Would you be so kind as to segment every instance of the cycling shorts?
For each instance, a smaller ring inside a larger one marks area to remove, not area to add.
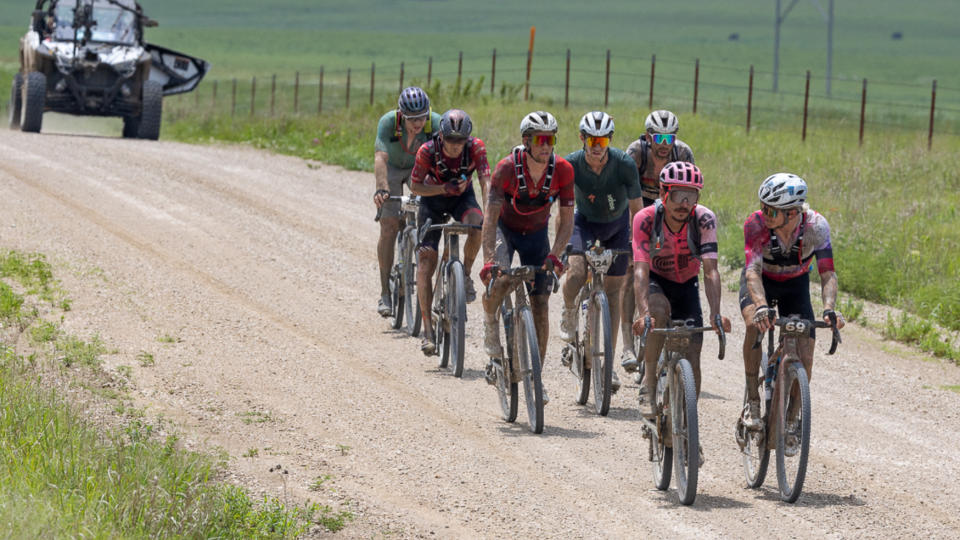
[[[591,222],[579,212],[575,212],[574,227],[570,242],[572,254],[582,254],[598,240],[604,248],[614,250],[620,249],[629,250],[631,240],[630,213],[627,209],[621,217],[609,223],[599,223]],[[626,269],[632,258],[628,253],[616,257],[607,274],[611,277],[622,276],[626,274]]]
[[[428,219],[432,219],[432,225],[445,224],[451,217],[456,220],[462,222],[469,213],[475,212],[482,217],[482,212],[477,202],[473,188],[469,187],[464,193],[456,197],[439,196],[421,197],[421,204],[418,214],[418,229],[422,229]],[[437,251],[442,233],[439,229],[426,233],[418,247]]]
[[[501,225],[498,226],[495,259],[497,265],[505,269],[511,267],[514,253],[519,254],[520,265],[532,265],[541,266],[550,252],[550,247],[547,227],[528,233],[519,233]],[[527,283],[527,291],[530,296],[541,295],[549,295],[552,289],[553,281],[553,276],[545,273],[536,273],[534,280],[533,288]]]
[[[699,290],[699,277],[696,276],[683,283],[677,283],[650,271],[650,281],[647,295],[661,294],[665,296],[669,302],[671,311],[670,316],[671,320],[684,320],[693,319],[696,326],[703,327],[703,321]]]
[[[783,281],[776,281],[763,276],[762,282],[768,306],[772,307],[776,306],[780,317],[796,315],[811,321],[815,321],[810,296],[810,282],[809,273],[805,273],[800,276]],[[741,310],[754,303],[747,289],[744,269],[741,273],[739,298]],[[815,328],[811,326],[810,335],[811,339],[815,337]]]

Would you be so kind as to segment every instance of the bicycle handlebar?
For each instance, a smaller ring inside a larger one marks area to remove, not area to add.
[[[504,270],[495,267],[491,273],[491,278],[486,288],[488,297],[498,276],[502,275],[511,278],[520,279],[521,281],[531,279],[536,273],[547,273],[542,267],[534,265],[524,265],[522,266],[514,267]],[[554,270],[549,272],[553,279],[553,294],[559,290],[559,278]]]
[[[769,317],[773,326],[785,329],[787,332],[800,334],[807,333],[807,328],[811,327],[818,328],[831,328],[832,332],[832,340],[828,355],[833,355],[842,341],[839,331],[836,326],[837,322],[836,314],[832,312],[826,315],[832,321],[828,323],[821,321],[812,321],[798,317],[784,317],[776,318],[771,311]],[[753,347],[755,350],[762,343],[763,333],[758,333],[757,339]],[[770,340],[772,345],[773,331],[772,327],[769,332]]]
[[[645,317],[645,326],[644,333],[640,336],[641,344],[641,348],[645,348],[647,336],[651,333],[666,335],[685,336],[703,333],[716,330],[711,326],[697,327],[690,324],[693,321],[676,320],[670,321],[673,326],[665,328],[651,328],[651,316]],[[715,318],[716,328],[719,344],[718,359],[723,360],[725,356],[725,352],[726,338],[722,323],[722,317],[718,314]]]
[[[402,204],[406,204],[410,202],[418,200],[416,196],[411,197],[409,196],[388,196],[384,202],[391,201],[398,201]],[[380,221],[383,209],[382,204],[377,210],[374,220],[376,222]]]

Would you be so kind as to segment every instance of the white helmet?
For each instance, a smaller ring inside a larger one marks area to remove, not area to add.
[[[580,121],[579,128],[581,133],[588,136],[600,137],[611,136],[614,132],[614,122],[612,117],[606,113],[601,111],[592,111],[584,115]]]
[[[759,189],[758,196],[761,202],[774,208],[785,209],[800,206],[805,203],[808,190],[806,182],[799,176],[788,173],[776,173],[766,178]]]
[[[544,111],[535,111],[526,115],[523,119],[520,125],[521,136],[537,131],[552,132],[557,134],[558,128],[558,124],[554,116],[548,112]]]
[[[646,117],[645,124],[646,131],[650,133],[673,134],[677,133],[679,127],[679,123],[675,114],[667,110],[658,110],[652,112]]]

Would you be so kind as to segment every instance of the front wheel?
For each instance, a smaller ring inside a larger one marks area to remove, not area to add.
[[[605,417],[609,411],[612,392],[612,374],[614,353],[612,344],[611,321],[608,299],[603,291],[598,291],[594,296],[588,311],[588,321],[589,345],[588,349],[594,394],[595,413]]]
[[[680,502],[685,505],[691,505],[696,498],[699,464],[699,447],[696,388],[692,368],[687,360],[681,358],[674,366],[670,394],[670,406],[672,441],[676,485]]]
[[[533,317],[529,308],[525,307],[520,310],[516,328],[517,350],[517,364],[523,379],[524,391],[531,432],[538,434],[542,433],[544,427],[542,374],[539,347]]]
[[[159,139],[162,119],[162,111],[163,85],[156,81],[148,80],[143,82],[142,93],[142,104],[141,113],[138,124],[138,131],[137,136],[142,139],[155,140]]]
[[[449,273],[447,297],[447,314],[449,326],[449,348],[445,347],[445,351],[449,350],[452,374],[456,377],[461,377],[464,369],[465,343],[465,330],[467,317],[466,308],[465,280],[463,267],[461,261],[453,261],[448,268]]]
[[[37,72],[29,72],[24,80],[22,91],[22,98],[20,127],[21,131],[26,132],[38,133],[41,131],[46,95],[46,77],[43,73]]]
[[[398,236],[397,241],[397,245],[394,254],[395,262],[391,269],[388,280],[388,287],[391,300],[391,311],[390,318],[391,328],[395,330],[399,329],[403,326],[404,312],[404,304],[405,298],[403,294],[404,286],[403,263],[402,255],[403,245],[402,236]]]
[[[809,448],[811,419],[811,409],[808,379],[805,370],[799,362],[790,362],[783,379],[784,383],[779,389],[782,393],[779,400],[776,436],[777,460],[777,472],[780,495],[784,502],[793,503],[799,498],[805,478]]]
[[[403,294],[404,316],[407,322],[406,331],[411,336],[416,338],[419,334],[422,321],[420,308],[416,290],[416,262],[415,257],[416,235],[416,228],[411,228],[405,232],[401,243]]]
[[[501,322],[503,335],[506,339],[506,346],[503,350],[503,357],[498,361],[494,360],[494,366],[496,377],[496,386],[503,419],[508,422],[515,422],[518,411],[518,385],[517,380],[513,375],[514,362],[513,327],[513,311],[510,298],[506,297],[501,307]]]

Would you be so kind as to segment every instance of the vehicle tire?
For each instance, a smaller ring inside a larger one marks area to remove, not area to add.
[[[43,73],[35,72],[29,72],[24,80],[22,91],[22,96],[20,130],[24,132],[39,133],[41,130],[44,110],[45,106],[46,88],[46,78]]]
[[[499,363],[494,363],[496,374],[496,385],[503,419],[508,422],[515,422],[518,411],[518,385],[516,378],[512,376],[512,366],[514,366],[513,313],[512,303],[508,295],[501,304],[501,317],[502,333],[506,340],[506,345],[503,350],[503,357]]]
[[[395,262],[391,269],[388,279],[388,287],[391,300],[391,311],[390,318],[391,328],[395,330],[399,329],[403,326],[404,314],[404,297],[403,293],[404,287],[403,262],[402,255],[403,251],[403,235],[397,235],[397,245],[394,251],[394,256]]]
[[[608,415],[612,391],[612,375],[614,351],[612,345],[612,333],[609,305],[604,291],[597,291],[588,309],[588,318],[589,348],[587,353],[590,358],[590,365],[594,394],[595,410],[597,414],[604,416]]]
[[[143,83],[142,92],[142,105],[137,136],[142,139],[153,140],[157,140],[159,137],[162,119],[163,91],[163,85],[156,81],[148,80]]]
[[[9,106],[9,127],[13,130],[19,130],[21,121],[22,107],[23,99],[22,95],[23,89],[23,75],[18,72],[15,75],[11,83],[11,96]]]
[[[738,421],[738,429],[743,431],[737,436],[744,438],[745,444],[742,450],[744,470],[747,486],[752,489],[756,489],[763,485],[768,466],[770,453],[767,438],[767,430],[770,408],[770,402],[761,398],[761,416],[765,424],[761,431],[747,431]],[[758,377],[759,395],[764,396],[763,377]],[[748,395],[745,389],[744,396],[744,407],[747,407]]]
[[[680,502],[685,505],[693,504],[696,496],[699,466],[699,443],[696,386],[692,368],[686,359],[682,358],[674,364],[673,380],[671,386],[670,406],[671,412],[671,432],[674,463],[674,476]]]
[[[528,307],[524,307],[519,312],[519,317],[514,323],[518,325],[516,330],[518,365],[523,376],[523,382],[529,422],[529,430],[536,434],[542,433],[544,426],[542,372],[538,341],[532,313]]]
[[[421,314],[416,289],[416,262],[415,258],[416,234],[416,229],[412,228],[404,233],[400,251],[402,258],[403,290],[406,330],[410,336],[415,337],[419,335],[421,322]]]
[[[783,502],[794,503],[799,497],[804,483],[809,449],[811,422],[811,409],[808,379],[803,366],[798,362],[791,362],[784,374],[781,398],[777,410],[776,448],[777,452],[777,472],[780,495]],[[799,415],[799,428],[796,434],[799,439],[799,449],[794,457],[785,456],[785,448],[787,435],[786,424],[788,420],[787,414],[790,408],[790,399],[795,393],[801,402],[796,405]]]
[[[126,116],[123,119],[123,127],[122,134],[123,138],[137,138],[139,133],[140,117]]]
[[[461,261],[453,261],[447,269],[450,273],[448,284],[449,288],[447,299],[447,315],[449,322],[449,334],[450,368],[454,377],[461,378],[464,367],[465,345],[465,330],[467,318],[464,270]]]

